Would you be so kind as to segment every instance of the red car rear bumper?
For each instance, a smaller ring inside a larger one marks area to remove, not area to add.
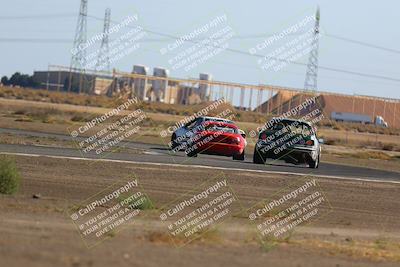
[[[213,142],[209,142],[205,144],[204,144],[197,149],[197,153],[204,154],[210,154],[217,155],[230,156],[242,154],[244,150],[244,147],[240,145],[236,144],[219,143]]]

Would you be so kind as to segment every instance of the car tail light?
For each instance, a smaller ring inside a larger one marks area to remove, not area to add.
[[[312,140],[308,140],[308,142],[307,140],[305,144],[309,146],[313,146],[314,145],[314,141]]]
[[[267,134],[265,133],[261,133],[260,138],[260,139],[265,140],[267,139]]]

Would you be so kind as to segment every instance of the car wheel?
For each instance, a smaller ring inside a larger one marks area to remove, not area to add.
[[[171,138],[171,143],[170,147],[172,151],[173,150],[177,147],[178,147],[179,144],[175,142],[176,138],[176,136],[174,133]]]
[[[258,151],[255,148],[253,156],[253,163],[258,164],[264,164],[264,160]]]
[[[185,152],[188,157],[197,157],[197,155],[198,155],[196,151],[190,147],[188,148],[189,152],[187,152],[187,149]]]
[[[308,162],[309,168],[311,168],[315,169],[319,167],[319,154],[316,160],[309,159]]]
[[[243,161],[245,158],[245,152],[244,150],[241,154],[237,155],[233,155],[233,160],[238,160]]]
[[[191,152],[186,155],[189,157],[197,157],[198,155],[198,154],[194,152]]]

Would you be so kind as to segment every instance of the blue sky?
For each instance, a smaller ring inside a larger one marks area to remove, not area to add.
[[[229,48],[245,51],[263,41],[271,34],[279,32],[299,21],[307,15],[313,15],[318,4],[321,10],[321,27],[325,33],[352,39],[394,50],[400,50],[400,17],[398,13],[400,1],[363,1],[359,0],[347,1],[300,1],[238,1],[216,0],[191,1],[165,0],[161,1],[89,0],[88,13],[92,16],[103,17],[105,8],[111,8],[111,19],[120,22],[127,16],[138,15],[138,24],[146,29],[177,36],[189,33],[219,15],[226,14],[227,24],[234,30],[236,38],[229,40]],[[9,75],[17,71],[32,74],[34,70],[45,70],[49,64],[55,64],[69,66],[80,0],[15,0],[3,3],[0,19],[0,75]],[[211,73],[215,80],[219,80],[255,84],[269,84],[302,88],[304,83],[306,67],[301,65],[289,65],[279,72],[262,70],[257,63],[257,58],[228,51],[224,51],[187,72],[181,69],[171,71],[171,76],[184,78],[189,77],[198,77],[199,72]],[[321,36],[319,62],[323,66],[368,74],[383,76],[400,80],[400,53],[373,48],[343,41],[327,36]],[[319,90],[353,94],[373,95],[387,97],[400,98],[400,81],[357,76],[320,69],[318,83]],[[169,68],[168,60],[172,55],[160,55],[160,49],[172,41],[156,35],[149,34],[146,38],[157,40],[140,43],[140,48],[127,56],[115,62],[112,66],[124,71],[131,71],[133,64],[141,64],[151,67],[160,66]],[[102,21],[88,18],[88,38],[102,31]],[[309,56],[303,56],[296,61],[307,63]],[[48,15],[61,15],[58,17],[25,17]],[[275,48],[271,47],[260,54],[271,53]],[[32,41],[32,39],[46,39],[49,41]],[[288,41],[283,39],[279,46]]]

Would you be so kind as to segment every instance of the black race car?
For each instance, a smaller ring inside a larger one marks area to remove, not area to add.
[[[323,140],[317,138],[316,130],[311,123],[305,121],[292,119],[272,119],[269,127],[259,132],[259,136],[255,148],[253,158],[253,163],[260,164],[265,164],[268,159],[281,159],[288,163],[299,164],[307,164],[311,168],[318,168],[320,162],[321,152],[321,144]]]

